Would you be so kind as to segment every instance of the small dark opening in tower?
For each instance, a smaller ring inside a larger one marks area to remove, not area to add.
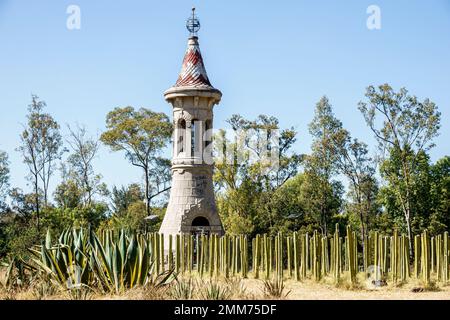
[[[212,132],[208,131],[212,129],[211,120],[206,120],[205,123],[205,139],[204,144],[205,142],[204,148],[206,149],[211,143],[210,138],[211,140],[212,134]]]
[[[199,126],[198,121],[197,119],[193,119],[191,123],[191,156],[194,156],[196,151],[198,151],[198,131],[197,133]]]
[[[204,226],[208,226],[210,225],[208,219],[204,217],[200,216],[198,217],[196,217],[192,222],[192,226],[197,227]]]
[[[184,152],[184,148],[185,140],[184,138],[186,133],[186,122],[184,119],[180,119],[178,123],[178,140],[177,145],[178,151],[177,149],[177,154]]]

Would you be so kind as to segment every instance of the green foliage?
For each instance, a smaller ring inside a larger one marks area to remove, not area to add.
[[[147,216],[145,204],[141,201],[137,201],[130,204],[125,212],[123,211],[118,215],[113,215],[109,223],[111,227],[115,229],[119,229],[136,230],[145,231],[146,223],[144,219]]]
[[[111,194],[112,208],[112,215],[107,224],[109,228],[119,229],[134,230],[143,232],[146,231],[157,231],[162,220],[161,217],[164,215],[165,209],[157,207],[152,207],[152,214],[157,216],[160,218],[149,220],[144,220],[148,215],[146,206],[144,201],[145,197],[141,187],[137,184],[131,184],[127,187],[123,186],[120,188],[114,187]]]
[[[121,188],[113,187],[111,195],[112,209],[115,215],[120,215],[126,213],[130,205],[135,202],[144,201],[144,196],[141,187],[137,184],[131,184],[127,187],[123,186]]]
[[[35,244],[39,242],[42,237],[42,231],[37,229],[36,223],[34,219],[25,219],[22,217],[10,217],[8,222],[5,226],[3,230],[6,244],[4,250],[3,255],[8,255],[12,257],[18,257],[22,259],[27,259],[29,255],[28,249]]]
[[[97,229],[103,221],[107,219],[108,208],[106,204],[100,203],[94,203],[86,207],[64,208],[46,208],[42,214],[42,225],[50,229],[53,233],[58,234],[62,232],[63,230],[71,227],[82,228],[92,227],[90,228]]]
[[[431,202],[430,206],[432,211],[430,218],[430,234],[435,235],[444,231],[444,227],[448,231],[450,227],[450,156],[445,156],[437,161],[430,169],[431,181],[430,191],[431,197]]]
[[[167,187],[160,190],[158,186],[151,185],[151,172],[158,171],[161,166],[167,167],[167,161],[162,161],[158,155],[169,141],[172,135],[173,126],[166,114],[154,112],[148,109],[143,108],[136,110],[132,107],[126,107],[124,108],[116,108],[107,114],[106,121],[107,130],[102,134],[100,139],[104,144],[108,146],[114,151],[124,151],[126,157],[132,165],[136,166],[142,169],[144,174],[144,182],[145,186],[144,191],[146,202],[147,214],[150,214],[150,203],[153,197],[157,194],[167,191]],[[156,180],[157,183],[165,183],[168,181],[162,181]],[[156,194],[151,192],[156,189]]]
[[[231,211],[230,213],[224,214],[224,218],[222,222],[229,235],[250,234],[253,232],[254,228],[251,218],[247,216],[240,216],[235,212]],[[223,208],[218,209],[223,212]]]
[[[239,115],[233,115],[228,121],[238,137],[244,133],[251,138],[240,141],[228,141],[223,131],[217,135],[216,139],[224,143],[227,147],[226,161],[217,161],[214,180],[218,190],[218,202],[219,212],[224,223],[225,229],[234,234],[242,233],[253,234],[268,231],[276,222],[271,218],[272,214],[264,211],[270,206],[270,201],[275,192],[291,178],[297,174],[299,165],[304,157],[292,151],[292,147],[296,140],[296,131],[292,128],[280,130],[278,118],[261,115],[255,120],[247,120]],[[279,167],[270,169],[265,159],[263,152],[255,152],[254,159],[250,159],[250,154],[244,150],[250,150],[252,142],[259,143],[264,139],[275,136],[275,131],[279,129]]]
[[[302,202],[304,203],[304,209],[321,229],[322,233],[327,234],[332,221],[332,217],[338,214],[342,206],[343,185],[338,181],[327,181],[324,177],[316,175],[314,171],[307,171],[305,174],[305,181],[300,189]]]
[[[26,194],[16,187],[9,191],[10,200],[11,198],[10,210],[0,214],[0,259],[8,255],[12,257],[21,257],[26,258],[28,255],[28,248],[39,241],[41,234],[37,227],[35,211],[35,198],[33,194]]]
[[[414,234],[418,234],[428,229],[431,235],[435,235],[447,230],[450,222],[448,218],[449,208],[448,194],[449,180],[449,161],[447,156],[441,159],[434,165],[430,165],[429,160],[429,156],[422,150],[416,156],[410,150],[408,159],[416,158],[415,171],[409,174],[409,207],[414,214],[411,218],[411,229]],[[397,192],[406,192],[406,186],[402,180],[400,152],[398,149],[392,149],[390,157],[383,162],[380,171],[382,175],[389,183],[379,191],[379,198],[391,220],[401,229],[407,231],[406,220],[397,219],[403,215],[402,204],[401,198],[397,197]]]
[[[67,208],[72,209],[81,206],[82,202],[82,191],[76,181],[70,179],[60,183],[56,188],[54,195],[55,200],[58,207],[63,208]]]
[[[1,224],[0,239],[0,257],[8,255],[12,257],[19,257],[26,260],[29,256],[28,248],[39,243],[43,239],[45,235],[44,231],[48,229],[54,234],[59,234],[65,229],[73,227],[90,227],[95,229],[99,227],[101,223],[107,219],[108,209],[107,205],[103,203],[93,203],[89,206],[67,207],[46,207],[41,211],[40,224],[41,228],[38,230],[34,214],[34,203],[32,195],[23,194],[20,190],[14,189],[10,194],[12,198],[12,212],[1,214],[0,226]]]

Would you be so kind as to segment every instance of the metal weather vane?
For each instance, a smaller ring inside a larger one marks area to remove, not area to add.
[[[192,37],[197,36],[197,32],[199,31],[200,27],[200,22],[195,14],[195,7],[193,7],[192,10],[192,16],[189,17],[186,23],[186,27]]]

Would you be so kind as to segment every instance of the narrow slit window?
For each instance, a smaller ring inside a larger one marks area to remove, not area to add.
[[[211,140],[212,134],[210,131],[212,126],[211,125],[211,120],[206,120],[205,123],[205,137],[204,146],[205,150],[211,144]]]
[[[184,146],[185,142],[184,136],[185,138],[186,125],[186,121],[183,119],[181,119],[178,124],[178,140],[177,144],[178,148],[178,152],[177,154],[184,152],[185,148]]]
[[[198,128],[197,120],[193,120],[191,126],[191,155],[194,156],[196,150],[197,134],[197,126]]]

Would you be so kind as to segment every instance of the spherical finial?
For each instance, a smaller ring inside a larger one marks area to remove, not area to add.
[[[200,28],[200,23],[195,14],[195,7],[193,7],[192,10],[192,16],[188,18],[187,22],[186,23],[186,27],[190,33],[191,36],[196,36]]]

